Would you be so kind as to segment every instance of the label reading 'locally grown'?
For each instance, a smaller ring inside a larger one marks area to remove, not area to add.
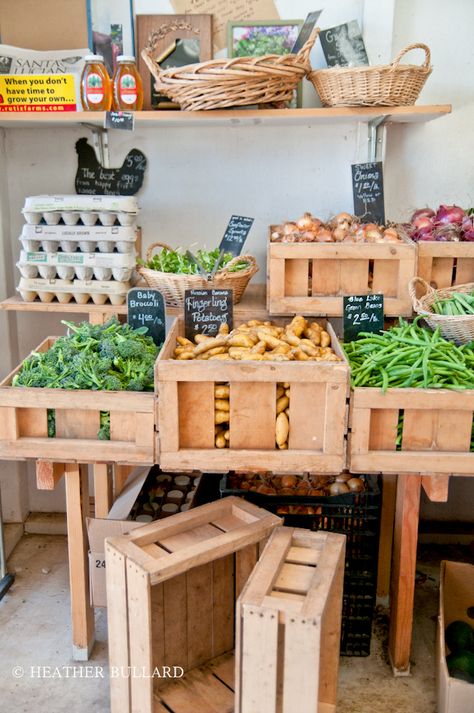
[[[343,296],[343,319],[344,341],[349,342],[358,339],[359,333],[364,332],[378,333],[384,329],[384,295],[378,294]]]
[[[235,215],[232,215],[221,242],[218,249],[230,252],[234,256],[240,255],[244,244],[254,221],[253,218]]]
[[[128,324],[134,329],[144,327],[148,328],[148,335],[153,338],[155,344],[160,345],[164,342],[166,331],[166,317],[164,300],[163,296],[159,291],[152,289],[145,289],[135,288],[128,291],[127,296],[128,313],[127,319]]]
[[[232,330],[233,320],[233,290],[227,289],[211,289],[207,290],[186,290],[185,295],[184,311],[185,329],[185,336],[189,339],[193,341],[196,334],[204,334],[213,337],[217,335],[220,326],[226,322],[229,326],[229,330]]]
[[[373,222],[383,225],[385,220],[383,176],[383,166],[382,161],[362,164],[352,164],[352,176],[354,207],[354,214],[365,223]]]

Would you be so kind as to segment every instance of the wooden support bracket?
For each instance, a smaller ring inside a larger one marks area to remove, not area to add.
[[[429,499],[433,502],[448,502],[449,481],[450,475],[442,474],[423,475],[421,483],[424,490]]]
[[[36,463],[36,480],[37,488],[41,490],[54,490],[65,472],[65,463],[54,463],[48,460],[38,460]]]

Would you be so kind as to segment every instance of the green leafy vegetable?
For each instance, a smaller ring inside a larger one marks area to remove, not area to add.
[[[163,248],[161,252],[146,262],[139,260],[139,264],[143,265],[147,268],[162,272],[181,274],[199,274],[198,266],[185,254],[181,248],[174,250],[170,250]],[[210,251],[202,249],[198,250],[196,254],[197,259],[205,271],[211,273],[221,252],[217,248]],[[229,268],[229,271],[234,272],[240,271],[246,268],[248,264],[246,260],[242,259]],[[220,269],[229,263],[233,257],[231,253],[224,253],[223,257],[218,268]]]

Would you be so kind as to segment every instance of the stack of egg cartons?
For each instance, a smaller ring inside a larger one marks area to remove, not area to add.
[[[91,300],[100,306],[109,301],[113,305],[122,305],[126,300],[127,292],[131,287],[136,258],[137,219],[138,209],[136,198],[127,196],[63,195],[26,197],[23,213],[26,221],[19,239],[22,247],[17,265],[22,275],[17,289],[24,301],[33,301],[37,297],[44,302],[50,302],[55,298],[63,304],[73,300],[82,305]]]

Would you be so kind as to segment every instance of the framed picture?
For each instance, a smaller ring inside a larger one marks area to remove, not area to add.
[[[158,94],[155,90],[154,85],[155,81],[141,55],[142,49],[146,47],[150,52],[152,56],[163,69],[182,66],[212,59],[212,15],[207,14],[187,15],[137,15],[137,28],[138,68],[143,81],[144,91],[144,109],[178,109],[179,106],[170,101],[168,97]]]
[[[122,54],[135,56],[134,24],[133,17],[133,0],[93,0],[87,0],[87,9],[89,45],[93,52],[104,56],[104,62],[111,77],[115,69],[117,57]]]
[[[303,20],[271,20],[267,21],[249,22],[228,22],[228,56],[232,58],[237,57],[260,56],[271,54],[282,55],[290,53],[303,24]],[[290,105],[290,108],[300,107],[302,99],[301,82]]]

